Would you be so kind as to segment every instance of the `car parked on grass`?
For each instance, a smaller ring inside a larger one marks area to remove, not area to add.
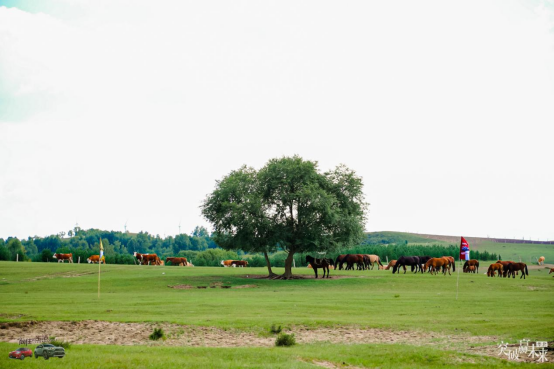
[[[51,357],[55,357],[62,358],[65,356],[65,351],[63,347],[58,347],[51,344],[39,344],[35,349],[34,355],[36,359],[40,356],[45,357],[43,358],[47,360]]]
[[[9,358],[24,360],[26,356],[31,357],[32,357],[33,354],[31,349],[22,347],[24,348],[19,348],[9,353]]]

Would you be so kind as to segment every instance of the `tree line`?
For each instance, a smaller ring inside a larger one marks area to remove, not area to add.
[[[142,253],[156,253],[161,257],[174,256],[185,250],[198,252],[218,248],[205,227],[198,226],[189,234],[181,234],[174,237],[170,236],[163,238],[158,235],[152,235],[146,232],[134,233],[93,229],[86,230],[76,227],[68,232],[63,232],[45,237],[30,237],[20,240],[11,236],[5,240],[0,237],[0,260],[12,260],[45,262],[53,261],[53,253],[72,253],[76,262],[80,258],[83,263],[89,256],[99,254],[99,243],[101,238],[107,263],[116,264],[131,264],[135,262],[133,255],[134,251]]]
[[[263,253],[245,253],[239,250],[225,250],[218,247],[204,227],[196,227],[190,235],[184,234],[162,238],[143,232],[135,234],[93,229],[76,231],[73,237],[63,238],[59,234],[46,237],[30,237],[24,241],[16,238],[0,239],[0,260],[14,261],[17,259],[21,261],[31,260],[37,262],[54,262],[53,253],[72,253],[76,262],[80,258],[83,263],[89,256],[99,254],[99,241],[101,237],[107,264],[135,264],[134,251],[145,253],[155,253],[164,259],[169,256],[185,257],[196,266],[220,266],[221,260],[231,259],[236,260],[243,259],[248,261],[250,267],[266,267],[267,263]],[[294,255],[293,266],[306,266],[305,256],[309,254],[315,257],[325,257],[335,259],[340,254],[378,254],[383,262],[397,259],[403,255],[426,255],[434,257],[449,256],[459,259],[459,246],[455,245],[444,246],[440,245],[407,245],[404,241],[397,244],[368,244],[373,240],[369,233],[362,244],[327,254],[320,254],[307,252]],[[289,254],[281,249],[267,254],[270,264],[275,267],[284,267]],[[500,258],[497,254],[484,251],[471,250],[470,255],[471,259],[486,260],[496,260]]]

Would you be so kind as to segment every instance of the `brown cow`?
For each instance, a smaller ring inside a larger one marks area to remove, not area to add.
[[[220,264],[224,267],[228,267],[232,266],[233,260],[222,260]]]
[[[166,257],[166,263],[169,262],[171,262],[173,266],[174,265],[184,266],[188,264],[187,258],[183,257]]]
[[[99,262],[99,255],[93,255],[88,258],[87,257],[87,262],[95,264]],[[105,260],[105,256],[103,254],[101,262],[105,264],[106,264]]]
[[[549,274],[554,273],[554,268],[551,268]],[[554,276],[553,275],[553,277],[554,277]]]
[[[157,255],[155,254],[143,254],[136,252],[134,252],[134,256],[136,257],[139,262],[139,265],[163,265],[161,261]]]
[[[233,260],[232,265],[234,267],[247,267],[248,263],[248,261],[240,260]]]
[[[538,265],[544,265],[545,258],[546,257],[542,256],[540,257],[539,257],[538,261]]]
[[[69,263],[73,263],[72,254],[73,253],[65,254],[61,254],[57,253],[53,255],[53,258],[57,259],[59,264],[61,261],[63,264],[65,260],[68,260]]]
[[[142,265],[163,265],[162,262],[157,255],[158,254],[142,254]]]

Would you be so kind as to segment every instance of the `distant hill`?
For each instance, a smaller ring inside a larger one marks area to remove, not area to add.
[[[390,244],[403,243],[407,241],[407,243],[416,243],[420,244],[431,243],[435,243],[460,244],[460,236],[437,235],[429,234],[422,234],[388,231],[383,231],[381,232],[371,232],[367,233],[367,239],[366,243],[377,244]],[[501,238],[489,238],[465,236],[463,237],[471,244],[477,246],[481,244],[500,243],[550,245],[554,245],[554,241],[540,241],[524,240]]]
[[[554,262],[554,241],[540,241],[522,240],[498,238],[490,238],[463,236],[469,242],[471,250],[486,251],[500,255],[503,260],[511,260],[535,263],[539,256],[545,256],[547,264]],[[383,232],[374,232],[366,233],[367,237],[364,243],[374,245],[401,244],[456,245],[460,245],[460,236],[455,236],[424,234],[385,231]]]

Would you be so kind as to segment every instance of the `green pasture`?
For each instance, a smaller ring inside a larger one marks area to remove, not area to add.
[[[14,344],[0,343],[0,351],[6,355],[0,355],[0,368],[62,368],[66,369],[83,368],[91,369],[192,368],[274,368],[312,369],[324,367],[323,364],[332,364],[336,367],[371,368],[457,367],[464,368],[537,368],[537,364],[532,363],[526,364],[517,363],[490,357],[459,353],[459,352],[406,345],[389,345],[381,344],[351,345],[322,343],[285,348],[281,347],[263,348],[200,348],[149,346],[129,346],[75,345],[66,351],[66,358],[52,358],[46,361],[42,358],[26,358],[23,362],[7,358],[7,353],[14,348]],[[541,364],[540,368],[553,368],[554,364]]]
[[[452,334],[492,335],[511,340],[526,338],[551,341],[554,337],[554,278],[545,271],[531,270],[528,279],[487,278],[485,274],[488,263],[483,262],[479,274],[459,274],[459,295],[456,301],[457,275],[448,276],[412,273],[392,275],[390,271],[331,271],[331,275],[351,277],[331,280],[307,279],[289,281],[258,279],[252,277],[266,273],[266,268],[190,268],[163,266],[102,265],[101,284],[101,298],[97,297],[98,265],[0,262],[0,321],[9,321],[20,315],[19,320],[98,320],[132,322],[166,322],[264,332],[271,324],[317,326],[353,325],[367,327],[430,331]],[[231,289],[212,288],[202,289],[171,289],[168,285],[186,284],[194,286],[207,286],[217,282],[232,286],[255,285],[255,288]],[[296,268],[293,272],[313,277],[313,271],[307,268]]]
[[[476,250],[482,251],[486,250],[490,253],[495,253],[500,255],[503,260],[521,261],[530,264],[537,265],[537,258],[541,256],[545,256],[545,263],[554,264],[554,245],[540,244],[526,244],[498,243],[490,241],[483,241],[473,245],[472,248]]]

